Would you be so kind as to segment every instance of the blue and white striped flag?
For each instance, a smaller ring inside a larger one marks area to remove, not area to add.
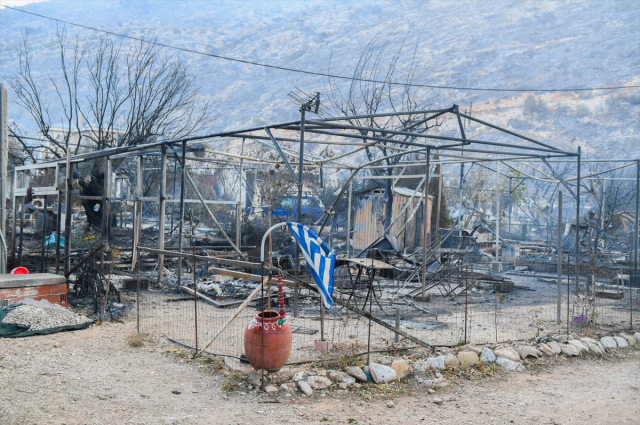
[[[332,297],[333,293],[333,274],[335,265],[336,257],[327,245],[311,230],[308,227],[298,223],[286,223],[301,249],[307,262],[308,268],[317,285],[323,303],[326,309],[330,310],[333,303]]]

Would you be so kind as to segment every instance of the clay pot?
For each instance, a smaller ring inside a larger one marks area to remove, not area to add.
[[[274,373],[281,369],[285,364],[290,354],[292,346],[292,336],[290,326],[278,312],[274,311],[266,311],[256,314],[255,318],[251,321],[245,330],[244,335],[244,345],[246,357],[251,365],[256,369],[264,369],[270,373]]]

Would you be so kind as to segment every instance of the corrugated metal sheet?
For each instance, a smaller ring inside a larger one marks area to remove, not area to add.
[[[405,188],[394,188],[393,221],[399,214],[403,215],[392,227],[389,233],[395,236],[400,250],[413,251],[417,246],[421,246],[423,224],[423,210],[422,193]],[[353,246],[356,253],[364,249],[381,236],[384,230],[384,219],[385,213],[384,190],[378,189],[359,197],[355,200],[356,206],[354,221]],[[429,197],[429,203],[427,223],[430,223],[432,202],[432,197]],[[415,214],[411,217],[416,206],[418,206]],[[408,207],[403,211],[408,202]]]

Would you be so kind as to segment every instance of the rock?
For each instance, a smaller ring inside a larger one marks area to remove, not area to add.
[[[443,400],[439,398],[434,398],[433,401],[434,404],[441,405],[443,404]]]
[[[633,336],[636,341],[639,342],[640,342],[640,333],[636,332]]]
[[[271,385],[267,385],[264,391],[269,394],[277,393],[278,391],[278,390],[275,386]]]
[[[341,381],[338,385],[339,388],[343,390],[349,389],[348,388],[348,384],[342,382]]]
[[[596,343],[585,342],[585,343],[591,352],[602,355],[603,353],[604,355],[604,349],[603,349]]]
[[[477,346],[469,345],[465,351],[471,351],[477,354],[478,355],[480,355],[483,350],[481,347],[477,347]]]
[[[313,393],[313,389],[312,388],[307,381],[301,380],[297,382],[298,384],[299,389],[306,395],[309,396]]]
[[[619,348],[627,348],[629,345],[626,339],[622,338],[623,337],[615,336],[617,337],[613,337],[613,338],[616,342]]]
[[[578,339],[580,340],[580,341],[585,343],[589,343],[596,344],[597,342],[597,341],[589,337],[582,337]]]
[[[619,337],[623,338],[627,341],[628,345],[632,347],[636,345],[637,344],[637,340],[632,336],[624,334],[620,334]]]
[[[356,383],[356,379],[354,377],[346,375],[348,376],[344,377],[342,381],[341,382],[342,384],[346,384],[348,386],[353,385]]]
[[[390,366],[392,364],[392,360],[390,357],[386,356],[385,356],[381,358],[379,364]]]
[[[515,349],[511,348],[500,348],[502,349],[495,350],[494,353],[497,358],[501,358],[499,357],[505,358],[514,362],[518,362],[520,361],[520,357],[518,353]]]
[[[393,362],[391,368],[396,372],[396,379],[399,380],[411,375],[413,373],[413,369],[406,361],[402,360],[397,360]],[[444,358],[443,361],[444,366]]]
[[[257,388],[261,388],[262,384],[262,379],[261,375],[253,373],[247,377],[247,381],[252,385]]]
[[[445,357],[443,356],[438,356],[440,357],[431,358],[427,358],[427,363],[429,368],[437,369],[440,370],[445,368]]]
[[[342,371],[333,371],[333,370],[328,372],[328,376],[333,382],[343,381],[343,379],[349,376],[348,374]]]
[[[318,377],[319,376],[326,377],[327,375],[327,371],[325,370],[321,370],[317,372]]]
[[[476,364],[479,360],[478,356],[475,352],[471,351],[464,351],[458,353],[457,358],[460,363],[460,366],[463,368],[471,367]]]
[[[297,381],[296,382],[301,380],[305,380],[306,376],[305,372],[303,371],[296,373],[293,378],[293,381]]]
[[[424,381],[424,385],[431,387],[441,388],[446,386],[448,385],[448,381],[446,379],[442,378],[437,378],[439,379],[430,380],[426,380]]]
[[[519,356],[521,359],[525,359],[527,357],[532,357],[537,358],[541,356],[542,356],[542,352],[533,347],[529,346],[520,346],[515,350],[518,352]]]
[[[280,385],[280,389],[288,393],[291,392],[293,392],[295,388],[292,388],[292,385],[294,384],[288,384],[284,383]]]
[[[368,365],[371,372],[371,376],[375,383],[381,383],[388,382],[392,381],[396,379],[396,373],[394,369],[390,367],[372,362]]]
[[[575,345],[567,344],[564,344],[560,345],[562,353],[568,356],[578,356],[579,354],[579,349],[574,346]]]
[[[389,408],[393,408],[395,405],[396,404],[392,401],[387,401],[386,406]]]
[[[484,362],[495,362],[496,358],[496,357],[492,350],[488,348],[484,348],[481,353],[480,355],[480,359]]]
[[[447,354],[444,359],[445,365],[446,367],[450,367],[457,368],[460,364],[456,356],[452,354]]]
[[[415,362],[414,361],[413,366],[414,372],[426,372],[429,368],[428,362],[424,360],[419,360]]]
[[[332,383],[329,379],[323,376],[311,376],[307,378],[307,383],[315,390],[320,390],[328,388]]]
[[[556,341],[551,341],[546,344],[553,350],[553,352],[556,354],[560,354],[561,352],[560,344]]]
[[[515,362],[509,359],[502,357],[498,357],[496,361],[497,364],[503,368],[510,371],[521,372],[525,369],[524,365],[523,364],[519,362]]]
[[[355,378],[359,381],[362,382],[367,382],[368,380],[362,369],[358,367],[352,366],[350,366],[345,368],[346,373]]]
[[[582,342],[579,340],[570,340],[569,339],[568,344],[572,345],[577,348],[579,353],[580,353],[583,351],[588,351],[588,346],[587,346]]]
[[[600,339],[601,344],[607,349],[615,349],[617,348],[617,344],[615,339],[611,337],[604,337]]]
[[[551,357],[555,356],[556,353],[553,350],[549,345],[544,343],[540,343],[538,347],[541,352],[546,356]]]

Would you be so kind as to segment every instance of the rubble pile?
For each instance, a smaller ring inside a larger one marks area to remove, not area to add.
[[[26,300],[21,302],[23,303],[12,310],[3,318],[2,323],[13,323],[27,325],[31,325],[30,330],[37,330],[76,325],[91,322],[89,318],[73,312],[59,305],[53,304],[46,302],[30,302]]]

